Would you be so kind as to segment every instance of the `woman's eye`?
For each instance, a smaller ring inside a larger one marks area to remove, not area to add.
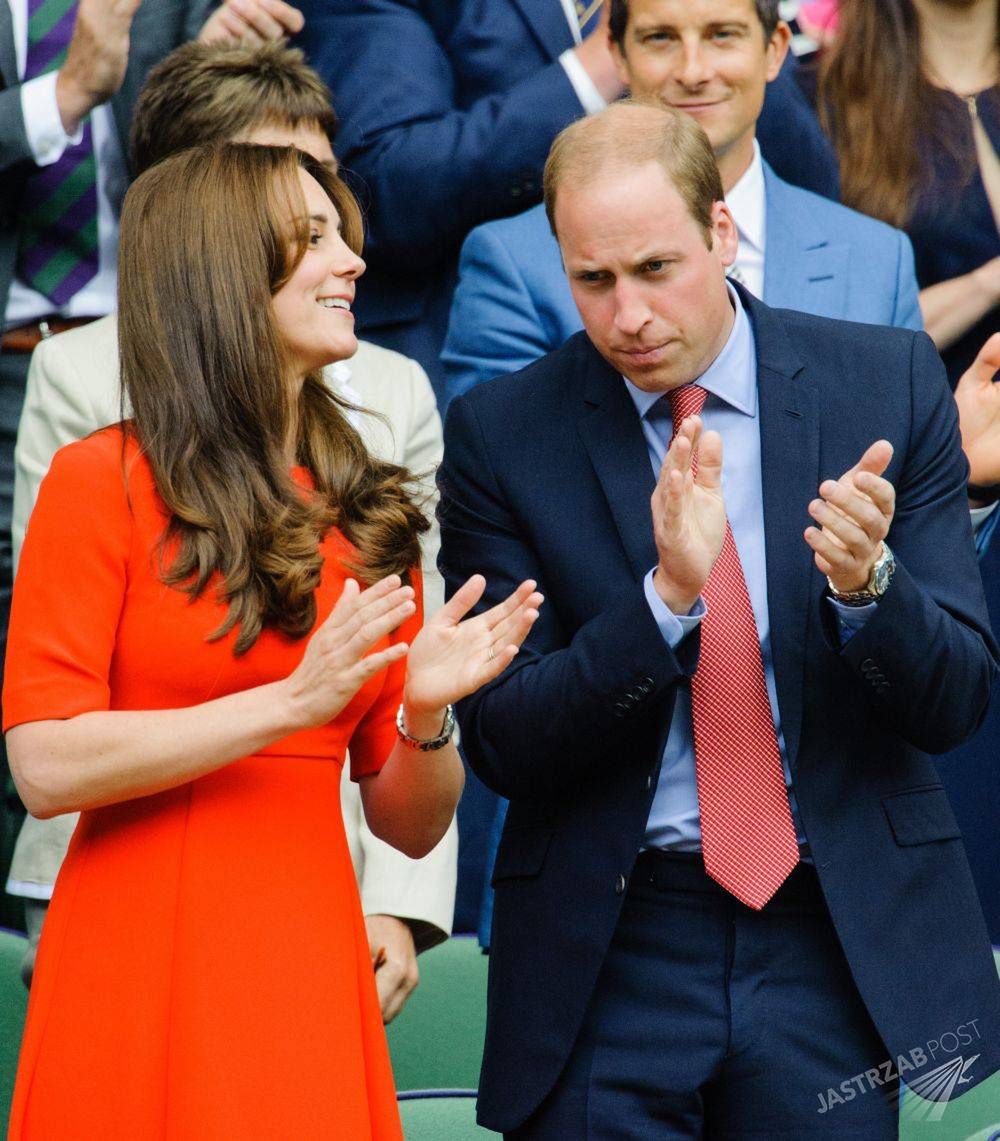
[[[317,232],[312,232],[309,239],[309,243],[312,247],[316,245],[320,239],[321,235]]]

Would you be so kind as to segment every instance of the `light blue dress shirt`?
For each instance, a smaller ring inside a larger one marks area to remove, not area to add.
[[[708,392],[701,418],[706,429],[718,431],[723,441],[723,491],[727,514],[740,558],[758,633],[766,684],[799,844],[807,844],[798,816],[782,732],[771,649],[767,589],[755,344],[751,324],[735,291],[729,287],[736,319],[723,351],[696,382]],[[646,826],[644,846],[681,851],[700,851],[700,834],[690,689],[679,685],[656,791]],[[658,474],[671,438],[672,424],[666,396],[645,392],[622,378],[638,411],[654,472]],[[673,649],[699,624],[706,610],[700,599],[689,615],[677,617],[666,607],[652,583],[654,567],[644,580],[645,596],[664,638]],[[843,640],[861,627],[876,607],[845,608],[831,601],[839,617]]]

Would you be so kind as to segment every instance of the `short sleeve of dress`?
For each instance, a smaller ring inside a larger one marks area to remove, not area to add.
[[[406,657],[387,668],[380,693],[359,723],[351,737],[349,747],[352,779],[356,781],[361,777],[378,773],[383,766],[397,739],[395,723],[398,709],[402,700],[407,663]],[[410,645],[423,624],[423,597],[421,573],[418,566],[410,570],[410,583],[415,590],[416,612],[392,634],[390,639],[392,643],[405,642]]]
[[[3,689],[3,731],[23,722],[69,718],[85,712],[109,709],[109,672],[126,586],[132,524],[125,483],[121,432],[111,428],[58,450],[43,482],[28,525],[13,594]]]

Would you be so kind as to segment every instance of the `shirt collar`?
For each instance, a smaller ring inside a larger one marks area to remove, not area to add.
[[[762,159],[758,142],[753,140],[753,157],[749,167],[726,195],[725,200],[735,219],[740,236],[760,253],[764,252],[765,232],[765,185]]]
[[[757,395],[754,342],[751,326],[737,291],[727,281],[727,287],[735,313],[734,323],[727,340],[721,351],[702,376],[694,380],[711,395],[743,414],[754,418],[757,411]],[[624,384],[642,420],[664,393],[643,391],[623,376]]]

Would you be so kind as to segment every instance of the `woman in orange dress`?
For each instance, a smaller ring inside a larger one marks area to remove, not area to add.
[[[293,150],[230,145],[184,152],[149,170],[130,189],[122,215],[120,277],[122,373],[134,419],[61,449],[43,483],[25,542],[14,598],[4,692],[4,723],[13,773],[29,810],[41,816],[84,810],[55,891],[33,983],[8,1136],[35,1141],[358,1141],[402,1136],[369,951],[340,814],[339,779],[347,748],[372,831],[414,857],[427,852],[446,830],[462,787],[462,768],[449,734],[450,703],[496,676],[512,661],[542,602],[526,582],[501,606],[466,620],[485,584],[476,576],[421,630],[418,537],[425,521],[406,493],[406,471],[370,457],[316,370],[356,350],[350,306],[362,268],[358,210],[342,182]]]

